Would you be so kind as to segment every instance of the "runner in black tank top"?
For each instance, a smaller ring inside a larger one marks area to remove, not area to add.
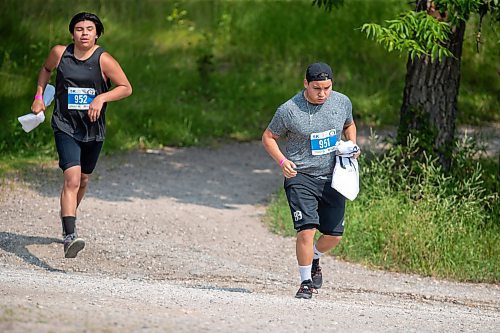
[[[116,60],[95,43],[105,29],[99,18],[94,14],[82,12],[74,16],[70,22],[69,29],[74,43],[67,46],[59,45],[54,46],[39,73],[36,95],[32,107],[33,114],[46,110],[42,98],[43,92],[50,79],[52,71],[57,68],[55,108],[53,114],[52,123],[59,160],[59,166],[63,170],[64,180],[60,201],[61,206],[60,215],[63,229],[64,243],[64,253],[66,258],[74,258],[85,246],[84,240],[78,237],[76,231],[76,211],[85,193],[90,176],[96,165],[105,137],[105,112],[107,102],[123,99],[132,93],[132,88],[125,74]],[[110,81],[114,84],[114,88],[110,90]]]
[[[96,96],[109,91],[109,83],[103,78],[99,61],[104,50],[99,46],[88,59],[82,60],[75,58],[74,53],[74,44],[70,44],[64,52],[57,68],[55,108],[52,119],[52,126],[55,130],[59,130],[71,136],[75,139],[82,142],[97,141],[103,141],[105,136],[105,114],[106,104],[102,107],[100,116],[95,122],[91,122],[87,114],[88,106],[92,100]]]

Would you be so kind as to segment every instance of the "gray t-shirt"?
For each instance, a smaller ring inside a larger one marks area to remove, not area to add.
[[[268,127],[271,132],[275,135],[286,138],[286,147],[285,156],[297,166],[297,171],[313,176],[332,176],[335,155],[333,149],[335,142],[340,141],[344,125],[352,122],[352,104],[348,97],[333,90],[325,103],[318,105],[309,103],[304,96],[304,91],[301,91],[278,108]]]

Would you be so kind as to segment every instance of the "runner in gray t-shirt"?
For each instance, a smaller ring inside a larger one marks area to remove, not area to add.
[[[348,97],[340,93],[332,91],[333,79],[331,68],[326,63],[314,63],[307,67],[304,89],[280,106],[262,137],[263,145],[272,158],[281,166],[285,181],[284,186],[294,222],[294,226],[297,231],[296,250],[301,280],[301,285],[296,295],[297,298],[311,298],[314,290],[322,286],[322,275],[319,259],[322,254],[332,249],[340,242],[344,229],[345,198],[330,186],[335,158],[335,145],[344,134],[346,139],[356,143],[356,128],[352,115],[352,106]],[[282,136],[286,139],[285,155],[281,151],[276,141]],[[317,229],[323,234],[314,245],[314,236]]]

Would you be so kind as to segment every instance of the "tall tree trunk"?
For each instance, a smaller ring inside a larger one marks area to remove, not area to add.
[[[398,131],[398,141],[405,145],[407,136],[411,134],[419,138],[421,147],[427,150],[432,150],[438,157],[444,169],[448,170],[451,164],[451,152],[453,145],[457,112],[457,102],[460,80],[460,67],[463,41],[465,29],[465,22],[461,21],[458,26],[453,27],[449,40],[446,45],[455,58],[449,57],[439,61],[430,61],[430,57],[426,56],[418,58],[413,61],[409,57],[407,63],[407,71],[402,106],[400,112],[400,123]],[[427,10],[427,0],[418,0],[417,5],[417,10]]]

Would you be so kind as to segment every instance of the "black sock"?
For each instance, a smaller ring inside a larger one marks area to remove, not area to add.
[[[62,219],[63,226],[66,234],[67,235],[74,233],[75,231],[76,217],[74,216],[63,216]]]

